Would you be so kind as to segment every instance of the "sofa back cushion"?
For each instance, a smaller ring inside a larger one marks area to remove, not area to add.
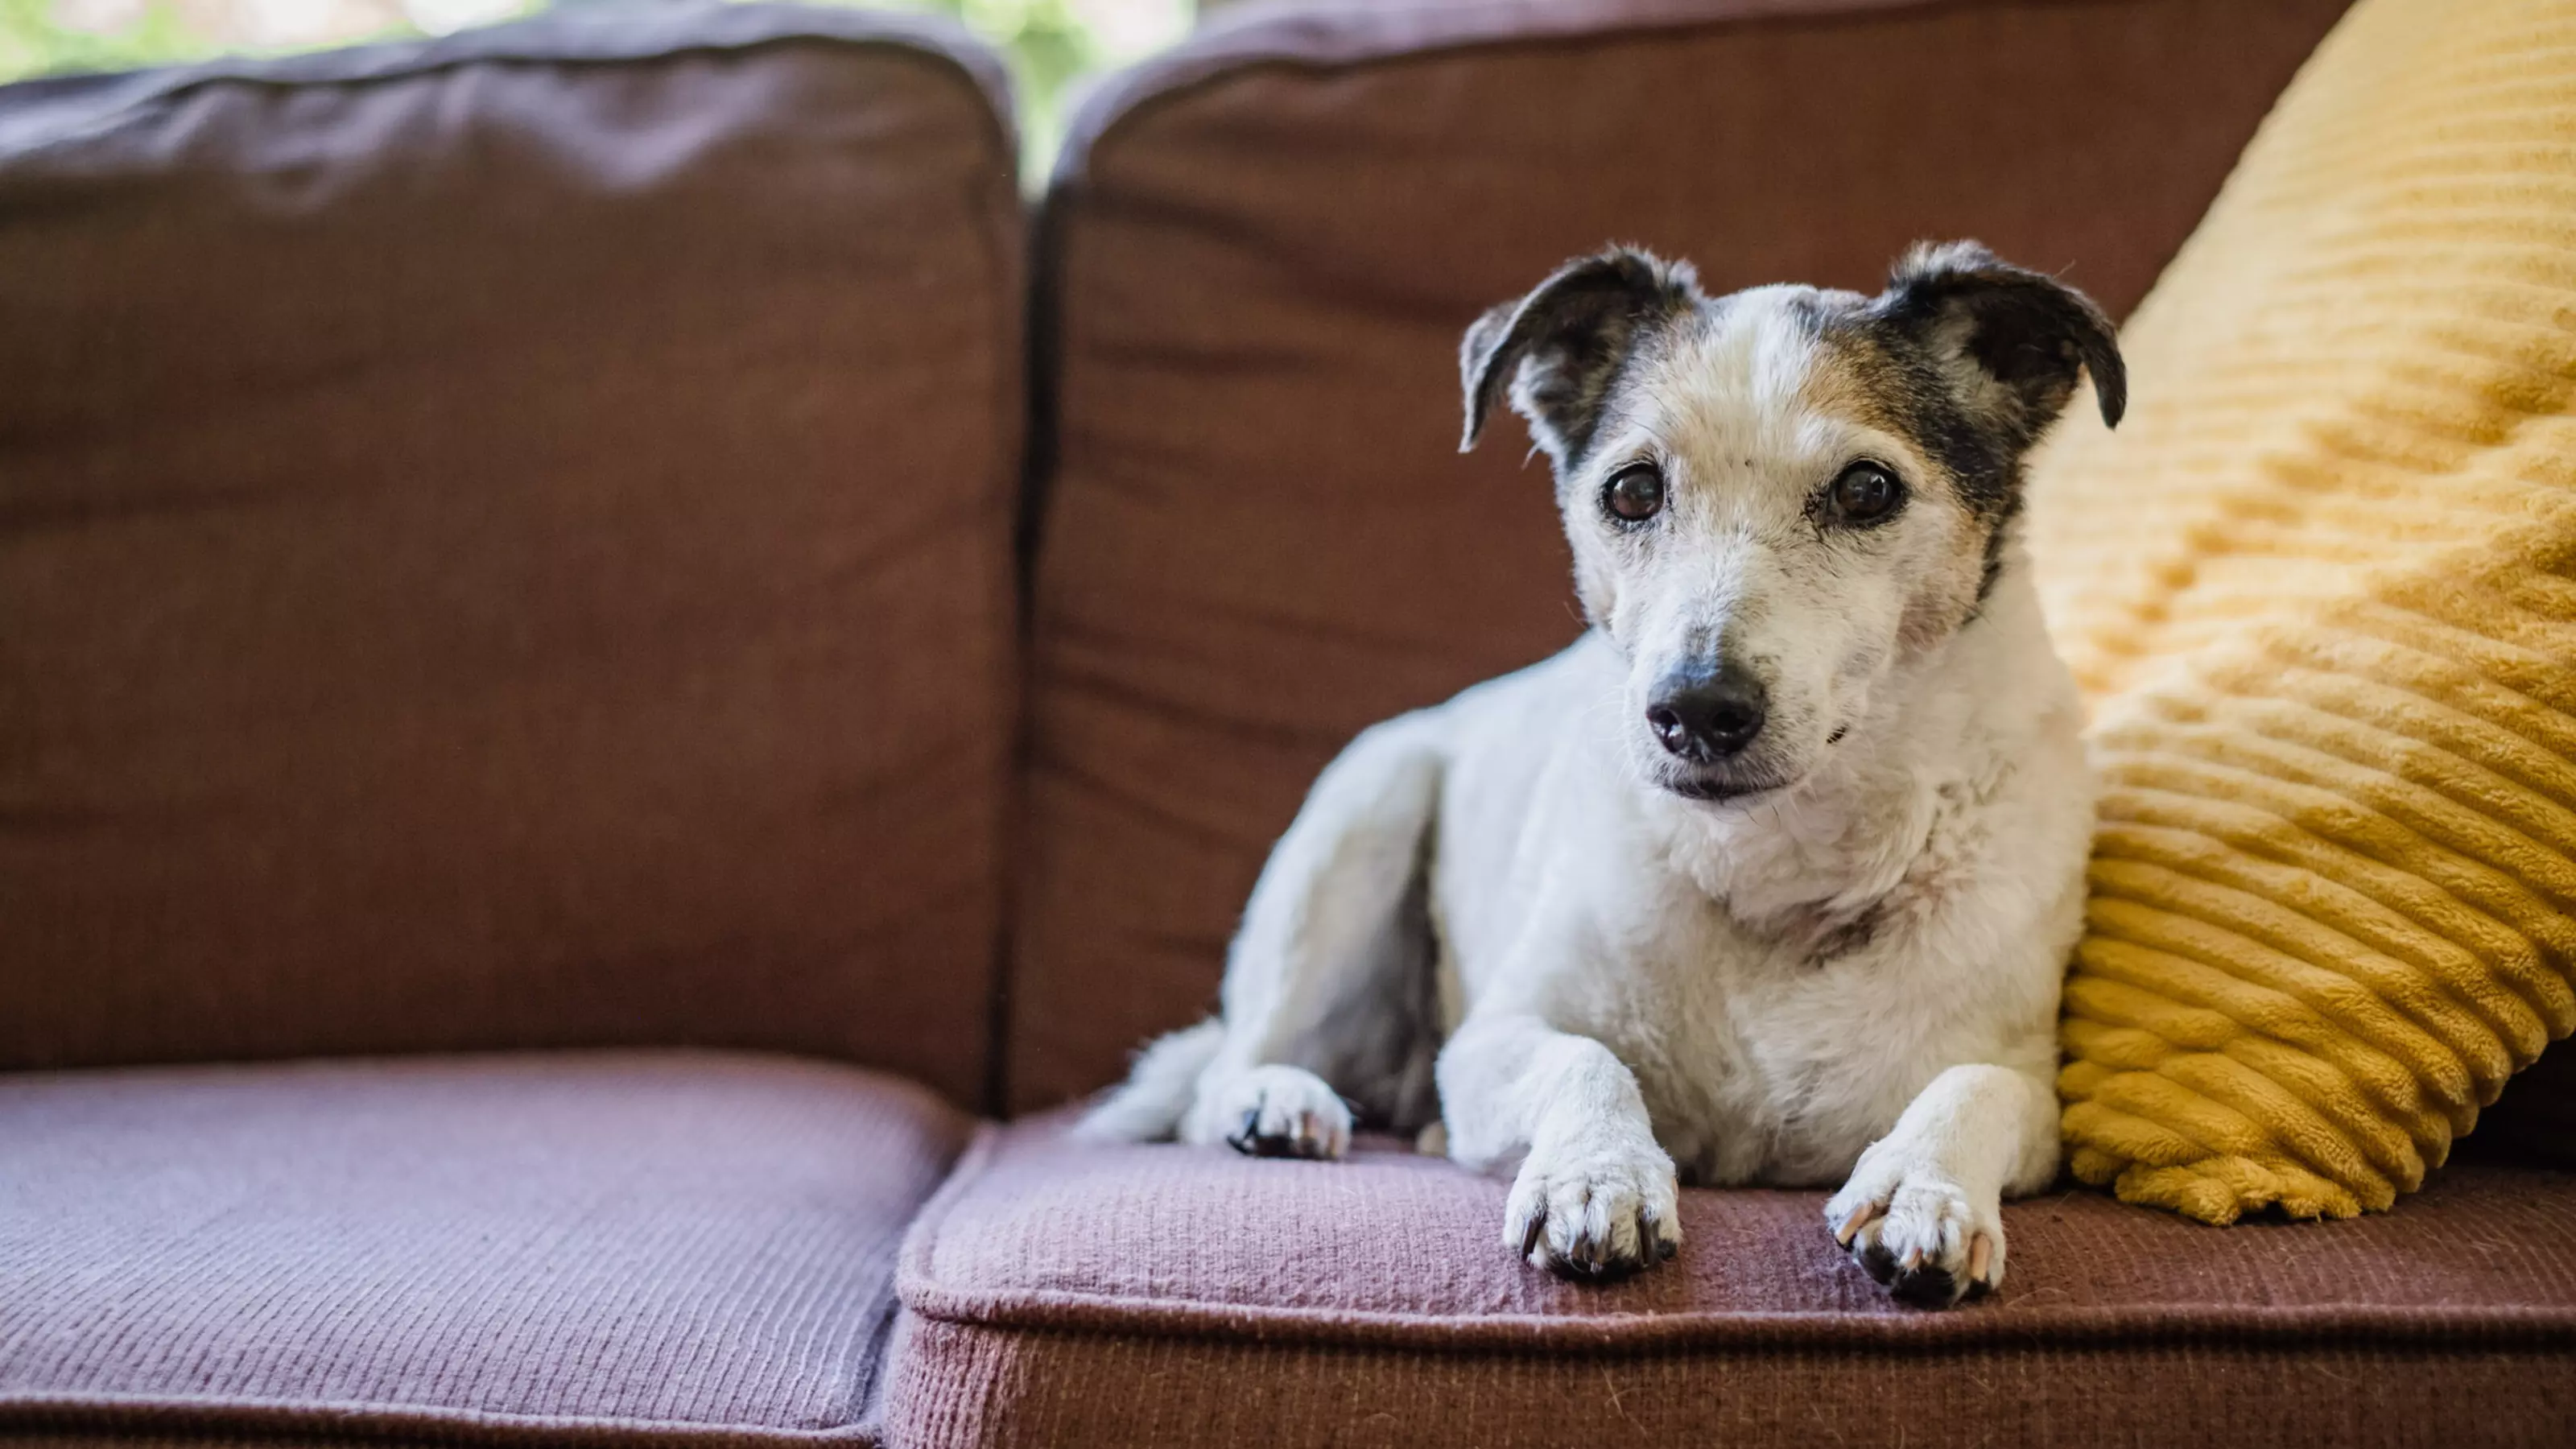
[[[1034,588],[1032,794],[1009,1011],[1011,1100],[1026,1108],[1102,1085],[1141,1038],[1208,1009],[1234,919],[1260,863],[1320,765],[1363,725],[1545,655],[1577,631],[1549,485],[1510,423],[1460,458],[1456,345],[1467,322],[1570,256],[1618,238],[1693,259],[1714,290],[1787,279],[1870,288],[1911,239],[1977,235],[2008,257],[2060,271],[2119,314],[2136,301],[2199,216],[2266,107],[2341,8],[2341,1],[2093,0],[2078,4],[1592,0],[1552,8],[1399,3],[1224,21],[1103,93],[1078,121],[1054,191],[1048,303],[1058,419]]]
[[[962,1099],[981,1084],[1013,699],[1008,554],[1021,413],[1021,216],[998,68],[916,20],[715,6],[565,15],[446,42],[0,91],[0,1067],[525,1045],[686,1042],[816,1051],[911,1073]]]

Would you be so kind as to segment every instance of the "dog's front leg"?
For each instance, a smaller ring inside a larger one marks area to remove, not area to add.
[[[1535,1015],[1499,1014],[1469,1018],[1438,1055],[1437,1074],[1451,1157],[1481,1171],[1521,1158],[1505,1212],[1504,1245],[1533,1265],[1587,1280],[1619,1277],[1672,1256],[1680,1244],[1675,1164],[1657,1143],[1633,1072],[1599,1041],[1554,1029]]]
[[[1847,1184],[1826,1205],[1827,1224],[1865,1270],[1903,1301],[1939,1308],[2001,1284],[2006,1244],[1999,1211],[2003,1195],[2037,1191],[2054,1176],[2058,1151],[2057,1102],[2050,1081],[1998,1065],[1970,1064],[1945,1069],[1915,1097],[1888,1134],[1863,1152]]]

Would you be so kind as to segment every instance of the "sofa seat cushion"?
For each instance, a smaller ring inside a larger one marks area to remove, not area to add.
[[[2373,1443],[2421,1431],[2444,1401],[2460,1406],[2459,1443],[2529,1442],[2535,1425],[2576,1422],[2576,1385],[2544,1367],[2576,1348],[2576,1176],[2464,1162],[2438,1175],[2403,1214],[2329,1226],[2254,1223],[2221,1233],[2078,1190],[2008,1206],[2011,1269],[2001,1295],[1946,1315],[1897,1306],[1830,1244],[1817,1192],[1695,1191],[1684,1195],[1685,1251],[1666,1267],[1608,1288],[1567,1284],[1523,1268],[1498,1242],[1506,1183],[1382,1146],[1335,1166],[1249,1159],[1210,1149],[1073,1145],[1043,1121],[980,1143],[907,1240],[900,1282],[906,1312],[887,1372],[889,1443],[1546,1443],[1625,1417],[1661,1442],[1712,1442],[1722,1434],[1796,1433],[1817,1443],[2098,1442],[2111,1424],[2125,1441]]]
[[[918,1086],[857,1069],[769,1057],[668,1051],[0,1076],[0,1434],[146,1432],[156,1437],[354,1430],[412,1438],[614,1429],[623,1437],[861,1437],[890,1314],[894,1253],[904,1227],[970,1138],[971,1122]]]

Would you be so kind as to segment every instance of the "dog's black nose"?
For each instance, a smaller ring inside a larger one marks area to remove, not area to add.
[[[1766,691],[1757,676],[1733,660],[1726,660],[1713,669],[1691,668],[1666,675],[1646,713],[1647,721],[1664,749],[1683,759],[1703,765],[1738,753],[1758,735],[1766,720]]]

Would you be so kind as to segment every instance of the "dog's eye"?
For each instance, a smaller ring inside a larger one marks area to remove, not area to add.
[[[1892,514],[1903,500],[1903,487],[1892,473],[1879,464],[1861,460],[1849,466],[1830,484],[1821,500],[1824,512],[1835,521],[1855,525],[1874,523]]]
[[[1665,502],[1665,485],[1661,473],[1653,464],[1640,462],[1625,466],[1610,478],[1604,489],[1602,506],[1618,520],[1632,524],[1646,521],[1661,511]]]

